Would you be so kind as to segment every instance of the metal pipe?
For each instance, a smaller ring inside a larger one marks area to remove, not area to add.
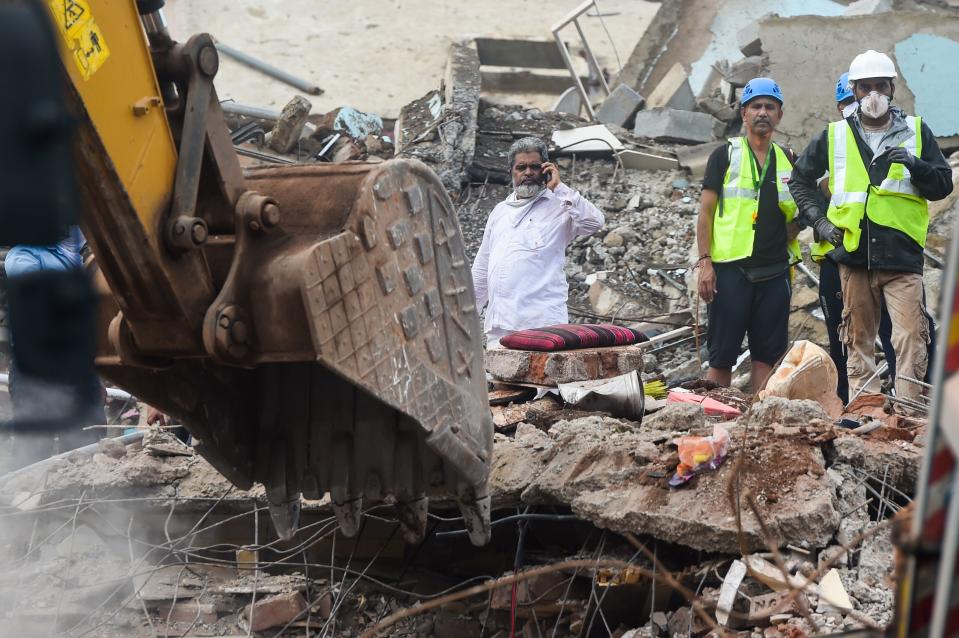
[[[8,473],[0,477],[0,484],[29,471],[40,469],[57,461],[63,459],[73,454],[91,454],[99,450],[99,442],[64,452]],[[138,431],[108,440],[116,441],[124,445],[129,445],[141,440],[144,437],[145,431]]]
[[[216,41],[215,46],[222,53],[247,66],[312,95],[321,95],[324,91],[314,83],[297,77],[237,49]]]
[[[108,397],[112,399],[127,400],[135,398],[132,395],[118,388],[108,388],[104,388]],[[9,373],[0,373],[0,384],[4,384],[9,385]]]
[[[161,9],[149,13],[141,15],[141,21],[147,34],[150,35],[159,35],[169,37],[168,25]]]
[[[280,119],[282,113],[270,109],[242,104],[230,101],[220,102],[221,109],[225,112],[232,114],[256,118],[275,122]]]
[[[238,146],[234,146],[234,149],[238,155],[246,156],[263,161],[281,164],[296,164],[297,162],[286,158]]]
[[[574,67],[573,61],[568,48],[560,36],[559,31],[572,22],[576,21],[579,16],[595,6],[594,0],[586,0],[577,7],[561,21],[553,25],[552,30],[553,35],[565,64],[573,79],[591,121],[595,121],[596,117],[587,92]],[[585,38],[580,31],[584,46],[588,49]],[[577,30],[580,27],[577,22]]]

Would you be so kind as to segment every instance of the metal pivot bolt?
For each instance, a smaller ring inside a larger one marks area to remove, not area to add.
[[[265,232],[279,225],[281,214],[279,207],[274,199],[253,192],[248,192],[243,196],[238,204],[238,209],[247,221],[248,227],[255,232]]]
[[[231,359],[240,359],[248,354],[251,340],[251,332],[250,325],[246,319],[245,314],[239,307],[233,304],[228,304],[220,309],[217,315],[215,337],[215,348],[221,355]]]
[[[207,241],[208,235],[208,229],[205,221],[197,217],[183,216],[179,216],[171,222],[169,237],[171,246],[177,250],[188,251],[203,245]]]
[[[200,50],[197,58],[198,66],[201,72],[212,78],[217,73],[219,64],[217,51],[215,47],[211,45],[206,45]]]

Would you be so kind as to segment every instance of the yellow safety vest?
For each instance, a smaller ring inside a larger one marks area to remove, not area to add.
[[[723,189],[713,215],[713,222],[710,254],[713,262],[718,263],[737,261],[752,256],[755,233],[755,225],[758,214],[759,193],[754,182],[751,153],[746,137],[737,137],[729,139],[729,167],[726,173]],[[788,224],[793,221],[798,207],[788,189],[788,181],[793,167],[780,147],[772,142],[771,147],[775,155],[778,204]],[[797,239],[788,242],[787,247],[790,263],[801,262],[801,253]]]
[[[928,202],[913,186],[909,170],[902,164],[892,163],[884,180],[877,186],[871,184],[868,172],[849,124],[845,120],[830,123],[828,130],[829,164],[829,185],[832,195],[826,217],[835,225],[844,230],[843,246],[850,254],[859,248],[862,230],[861,223],[864,215],[877,224],[901,231],[913,239],[921,248],[925,245],[928,223]],[[922,152],[921,117],[906,116],[906,123],[910,130],[910,136],[900,145],[919,158]],[[824,240],[813,246],[812,255],[820,258],[834,248]]]

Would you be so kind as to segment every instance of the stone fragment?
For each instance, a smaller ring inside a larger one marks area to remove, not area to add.
[[[684,432],[706,427],[706,418],[703,409],[698,403],[667,403],[665,407],[644,419],[643,425],[644,429],[657,430],[668,432]]]
[[[608,247],[620,247],[624,245],[624,238],[619,234],[613,231],[609,231],[603,241],[603,244]]]
[[[271,596],[258,600],[247,608],[246,613],[250,626],[251,631],[255,632],[264,630],[273,627],[282,626],[293,620],[306,610],[307,604],[303,596],[298,592],[290,592]]]
[[[674,142],[692,144],[711,142],[715,140],[717,124],[723,130],[726,125],[708,114],[667,108],[658,108],[637,113],[634,130],[636,136],[663,142]]]
[[[597,121],[606,124],[614,124],[618,126],[627,127],[636,113],[643,105],[645,101],[643,97],[628,85],[620,84],[609,95],[595,112]]]
[[[678,635],[683,636],[701,636],[707,633],[710,628],[700,616],[689,607],[682,607],[674,612],[670,618],[668,625],[670,635],[674,636]]]
[[[744,416],[744,425],[755,427],[765,427],[776,423],[787,426],[804,426],[814,419],[829,420],[828,416],[821,404],[811,400],[791,400],[776,396],[769,396],[753,404]]]
[[[665,107],[692,112],[696,105],[696,101],[688,80],[688,76],[681,63],[677,62],[670,69],[649,96],[646,107],[651,109]]]
[[[610,378],[634,371],[643,372],[643,348],[641,344],[624,346],[548,352],[540,352],[502,349],[493,349],[486,352],[486,370],[499,381],[551,386],[568,382]]]
[[[298,142],[301,133],[307,121],[312,106],[310,102],[301,96],[295,96],[283,109],[279,119],[272,130],[269,145],[275,151],[281,153],[290,153]]]

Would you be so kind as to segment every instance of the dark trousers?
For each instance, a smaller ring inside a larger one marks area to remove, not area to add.
[[[820,263],[820,278],[819,299],[821,308],[824,314],[829,344],[829,354],[837,368],[838,376],[837,393],[844,403],[848,403],[849,399],[846,353],[839,336],[839,326],[842,316],[843,304],[838,265],[829,258],[824,258]],[[890,376],[894,381],[896,377],[896,359],[891,340],[892,323],[884,302],[882,307],[878,334],[886,361],[889,368]],[[929,362],[934,361],[936,334],[932,318],[926,313],[929,324]],[[924,381],[930,382],[933,366],[929,365]],[[923,293],[923,307],[925,312],[925,293]]]

